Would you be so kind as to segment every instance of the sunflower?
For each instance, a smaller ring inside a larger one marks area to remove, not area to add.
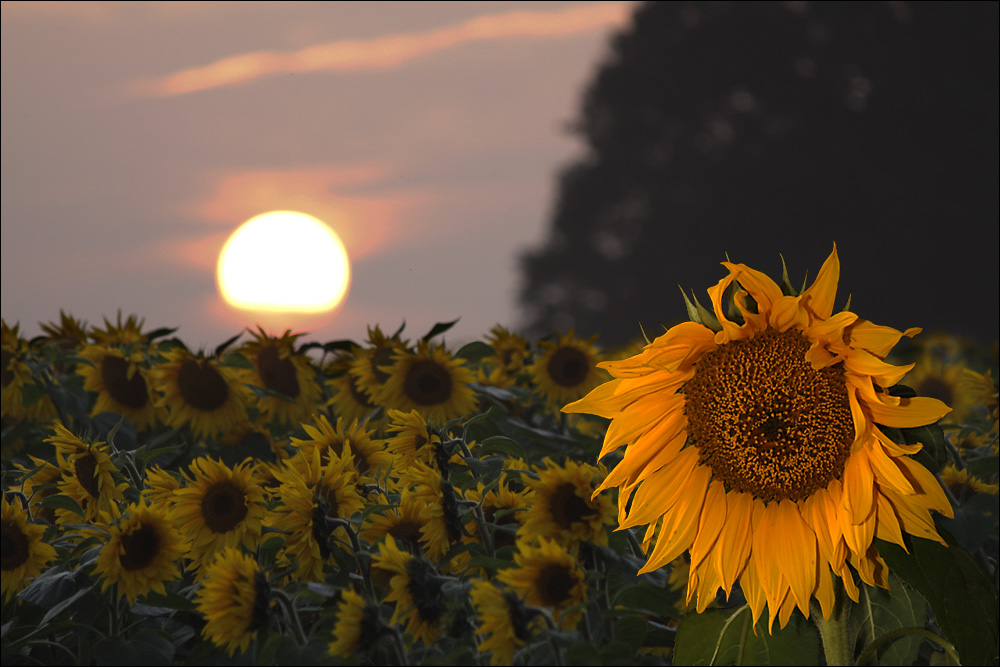
[[[60,322],[39,323],[45,335],[43,342],[54,344],[65,350],[75,350],[86,346],[88,338],[86,322],[82,322],[60,309]]]
[[[405,630],[415,639],[430,645],[440,632],[440,624],[445,612],[445,605],[441,593],[444,580],[430,563],[422,558],[400,551],[391,535],[387,535],[378,553],[373,560],[373,567],[391,573],[390,590],[385,601],[397,602],[391,621],[394,625],[405,624]]]
[[[28,363],[30,356],[28,343],[19,336],[19,324],[9,327],[5,321],[0,326],[0,405],[0,416],[13,420],[27,419],[41,421],[47,421],[55,417],[56,413],[54,405],[42,386],[36,382],[31,368]]]
[[[483,653],[491,652],[490,664],[495,665],[511,665],[517,649],[525,644],[533,624],[529,623],[528,612],[523,603],[516,595],[501,590],[486,580],[477,580],[472,583],[470,595],[479,620],[478,634],[486,637],[479,642],[478,651]]]
[[[906,428],[932,423],[948,412],[947,405],[928,397],[898,398],[889,391],[913,366],[894,367],[881,360],[903,336],[914,336],[919,328],[901,332],[866,321],[846,310],[832,315],[840,264],[834,247],[812,286],[798,295],[745,265],[724,263],[730,274],[709,291],[715,315],[689,304],[701,321],[675,325],[633,358],[601,364],[614,378],[563,411],[592,413],[612,420],[600,456],[627,445],[622,459],[597,491],[619,486],[619,529],[648,524],[645,541],[650,557],[641,572],[653,571],[690,549],[689,596],[698,595],[697,609],[702,612],[722,587],[728,595],[738,577],[757,621],[764,608],[784,626],[796,606],[808,617],[810,598],[817,597],[825,619],[830,617],[834,599],[833,578],[839,577],[854,601],[859,598],[848,562],[867,584],[887,587],[887,570],[872,541],[875,537],[903,545],[902,532],[943,542],[934,527],[931,509],[952,517],[953,511],[934,475],[908,456],[921,448],[894,443],[879,426]],[[725,317],[723,295],[733,282],[739,285],[732,299],[743,323]]]
[[[430,432],[426,419],[416,410],[412,410],[408,413],[391,409],[387,411],[388,421],[386,429],[392,436],[386,439],[386,448],[396,459],[394,468],[399,470],[408,468],[413,462],[420,461],[439,470],[438,452],[441,442],[440,437]]]
[[[545,467],[533,467],[539,479],[527,479],[525,484],[532,493],[518,535],[519,539],[531,540],[537,536],[555,540],[564,545],[576,545],[584,541],[604,546],[608,545],[608,535],[605,526],[613,524],[615,517],[614,505],[610,497],[595,495],[594,490],[605,474],[594,466],[569,460],[562,466],[558,466],[550,459],[545,459]]]
[[[3,493],[0,515],[0,535],[3,547],[0,562],[0,583],[4,601],[10,601],[27,582],[40,574],[46,564],[57,557],[55,549],[42,540],[46,529],[44,525],[31,523],[27,514],[18,503],[11,504]]]
[[[146,477],[145,487],[141,492],[141,498],[150,504],[166,510],[170,509],[174,502],[174,492],[181,488],[181,483],[178,474],[167,471],[157,465],[146,467],[145,473]]]
[[[353,422],[364,423],[378,408],[368,393],[360,388],[359,381],[350,371],[352,365],[360,348],[354,346],[353,352],[340,355],[328,365],[325,372],[330,376],[325,383],[331,394],[331,398],[325,405],[332,406],[338,417],[349,423]]]
[[[964,503],[970,498],[979,494],[1000,495],[1000,484],[990,484],[969,473],[967,468],[958,469],[954,464],[949,463],[940,470],[941,480],[951,493],[960,503]]]
[[[165,582],[180,577],[179,560],[187,549],[183,539],[162,508],[141,503],[129,507],[120,522],[109,526],[109,539],[98,555],[95,571],[104,581],[102,591],[117,583],[119,597],[125,596],[132,606],[137,598],[152,591],[165,594]]]
[[[460,490],[458,490],[436,470],[420,462],[415,462],[405,469],[401,483],[408,489],[403,493],[410,494],[427,507],[427,521],[421,529],[421,542],[428,557],[433,561],[438,562],[453,545],[461,543],[463,536],[463,525],[459,516],[458,501],[463,499]],[[465,552],[452,561],[452,566],[461,568],[470,557],[469,553]]]
[[[584,571],[572,553],[556,541],[539,538],[534,545],[522,541],[518,541],[518,550],[514,556],[516,566],[498,571],[497,579],[514,589],[528,605],[550,609],[554,618],[563,629],[573,629],[583,615],[582,605],[586,602],[587,596]]]
[[[284,424],[294,424],[304,419],[317,408],[322,391],[315,379],[315,372],[307,355],[295,352],[294,344],[301,334],[292,335],[289,329],[280,337],[270,336],[261,329],[259,333],[250,331],[255,340],[245,343],[238,351],[252,363],[254,369],[248,372],[245,380],[251,384],[279,395],[256,395],[256,404],[260,411],[261,418],[265,423]]]
[[[577,338],[572,330],[567,335],[558,335],[557,341],[540,341],[541,354],[529,368],[537,392],[543,396],[548,405],[558,407],[583,396],[604,379],[604,375],[597,367],[600,356],[594,345],[597,336],[585,340]]]
[[[202,634],[218,646],[225,649],[231,656],[238,650],[244,653],[259,630],[265,626],[268,620],[269,588],[266,577],[252,558],[243,554],[239,548],[227,547],[207,566],[201,587],[197,592],[196,608],[206,621]]]
[[[368,340],[371,347],[354,349],[354,358],[350,365],[350,373],[355,380],[357,389],[374,400],[379,394],[383,385],[389,379],[389,374],[383,367],[392,365],[394,354],[407,350],[407,343],[395,337],[386,337],[377,324],[374,329],[368,327]]]
[[[478,482],[477,487],[466,491],[467,499],[481,504],[485,521],[497,527],[492,536],[494,550],[507,546],[514,546],[516,539],[514,533],[498,529],[504,526],[519,527],[524,520],[526,510],[530,501],[527,493],[519,493],[512,490],[505,479],[501,478],[498,486],[485,492],[483,482]],[[479,531],[476,521],[472,519],[465,524],[465,530],[468,535],[466,542],[478,539]]]
[[[370,512],[365,515],[359,535],[370,544],[374,544],[387,535],[401,542],[414,551],[425,548],[422,544],[425,526],[430,522],[430,511],[426,503],[407,490],[402,493],[398,504],[393,505],[384,495],[380,497],[377,504],[393,506],[383,510]],[[444,553],[448,550],[447,538],[445,534],[443,544],[430,544],[426,547],[436,553]]]
[[[25,475],[36,468],[41,468],[29,478],[22,476],[21,480],[23,493],[28,500],[31,512],[34,517],[52,523],[56,523],[56,513],[54,508],[48,507],[41,507],[41,503],[45,498],[59,493],[58,483],[62,481],[63,471],[60,467],[33,456],[28,456],[32,463],[30,467],[19,464],[14,466]]]
[[[145,355],[137,350],[127,352],[120,348],[111,348],[95,345],[88,345],[78,354],[92,364],[79,364],[75,371],[84,378],[84,389],[98,393],[91,415],[95,416],[103,412],[109,412],[125,416],[141,431],[155,426],[157,415],[155,397],[151,392],[149,373],[145,366]]]
[[[275,527],[290,532],[278,560],[284,566],[296,565],[293,577],[303,580],[323,581],[323,565],[331,554],[329,543],[331,537],[338,536],[344,542],[350,544],[343,526],[331,531],[326,522],[327,518],[348,519],[363,508],[364,502],[357,488],[357,474],[349,462],[332,455],[322,465],[319,448],[314,448],[310,459],[301,453],[290,459],[282,470],[275,471],[280,483],[278,495],[284,505],[275,510]]]
[[[904,379],[905,384],[910,387],[919,395],[938,399],[951,407],[952,411],[944,421],[953,424],[966,423],[975,405],[975,399],[967,389],[967,384],[963,382],[965,368],[959,363],[951,363],[943,362],[929,354],[924,354],[916,362],[916,366]]]
[[[495,385],[512,384],[521,373],[525,371],[525,364],[530,354],[528,344],[525,338],[512,332],[498,324],[493,327],[485,338],[486,342],[493,348],[495,354],[483,358],[481,362],[490,369],[488,376],[492,381],[489,383]]]
[[[60,484],[60,491],[75,500],[83,511],[83,519],[89,522],[99,522],[104,514],[117,515],[118,511],[116,502],[124,499],[123,491],[129,487],[127,482],[116,483],[116,479],[121,479],[119,472],[111,460],[105,442],[85,443],[60,423],[56,421],[53,426],[53,435],[45,440],[56,448],[57,465],[63,472],[63,478]],[[64,515],[57,511],[58,516]]]
[[[105,316],[104,320],[105,328],[101,329],[95,327],[90,330],[90,338],[95,342],[104,346],[124,346],[146,341],[146,335],[142,330],[145,320],[131,313],[123,324],[121,310],[117,314],[117,323],[113,324]]]
[[[374,481],[375,476],[379,471],[383,473],[389,469],[393,461],[392,455],[385,451],[381,443],[372,439],[372,432],[352,421],[348,427],[343,419],[338,419],[335,428],[324,415],[316,415],[314,425],[304,423],[300,425],[309,437],[307,441],[291,437],[291,444],[301,450],[311,458],[312,450],[318,447],[324,460],[332,454],[345,459],[345,443],[349,443],[347,448],[353,458],[353,464],[363,481]]]
[[[202,456],[190,464],[191,476],[185,474],[186,487],[174,491],[171,515],[176,525],[190,542],[190,557],[200,565],[208,561],[214,553],[225,547],[237,547],[242,545],[251,550],[255,549],[262,530],[262,523],[265,513],[263,489],[254,478],[251,463],[247,460],[231,469],[221,462]]]
[[[335,639],[329,645],[329,654],[335,657],[350,658],[372,647],[386,629],[380,620],[378,606],[370,603],[366,598],[352,590],[344,590],[337,611],[337,621],[333,632]]]
[[[404,350],[394,353],[392,365],[381,368],[390,374],[376,395],[376,402],[389,408],[405,411],[417,410],[425,419],[442,424],[449,420],[470,415],[476,408],[477,403],[475,394],[469,386],[475,379],[474,374],[459,361],[446,352],[442,346],[433,347],[421,340],[415,353]]]
[[[248,400],[248,391],[241,383],[237,372],[233,369],[222,365],[215,359],[193,354],[181,347],[164,353],[167,362],[153,369],[152,374],[162,395],[156,406],[167,410],[166,420],[171,427],[189,426],[195,437],[217,437],[247,420],[246,407]]]

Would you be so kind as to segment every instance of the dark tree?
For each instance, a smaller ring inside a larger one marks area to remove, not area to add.
[[[998,320],[998,3],[686,3],[664,2],[641,5],[631,26],[614,39],[610,54],[588,89],[576,131],[586,144],[586,155],[561,173],[550,235],[545,245],[522,257],[525,279],[521,294],[528,334],[541,335],[575,326],[579,334],[601,333],[603,344],[621,344],[639,337],[639,322],[653,336],[684,314],[677,285],[694,288],[707,306],[704,289],[724,276],[724,255],[775,275],[783,252],[793,277],[817,270],[836,241],[842,261],[841,300],[853,293],[852,310],[882,325],[947,329],[995,340]]]

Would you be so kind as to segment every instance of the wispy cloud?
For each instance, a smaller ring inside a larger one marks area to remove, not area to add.
[[[257,51],[229,57],[201,67],[185,69],[160,78],[138,81],[133,88],[135,94],[151,96],[175,96],[248,82],[258,78],[281,73],[298,73],[322,71],[353,71],[396,67],[425,55],[470,43],[518,38],[537,38],[569,36],[595,29],[622,25],[631,14],[631,3],[611,2],[587,5],[554,11],[518,11],[480,17],[451,26],[427,32],[391,35],[367,40],[343,40],[316,45],[292,52]]]

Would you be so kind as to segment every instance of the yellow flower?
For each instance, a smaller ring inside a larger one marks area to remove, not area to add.
[[[353,465],[364,481],[373,481],[377,472],[386,473],[393,461],[392,455],[385,451],[381,443],[371,439],[372,433],[356,423],[352,423],[345,427],[344,419],[338,419],[335,428],[325,416],[317,414],[315,418],[315,426],[304,422],[301,426],[308,436],[309,440],[291,439],[291,444],[303,451],[305,455],[311,458],[313,449],[319,448],[323,462],[331,455],[347,459],[345,451],[349,451]]]
[[[558,407],[583,396],[604,379],[605,375],[596,367],[600,358],[594,343],[596,336],[586,340],[577,338],[571,330],[567,335],[559,334],[557,341],[540,341],[541,354],[530,367],[530,372],[534,380],[537,392],[543,396],[548,405]]]
[[[39,505],[44,499],[60,492],[56,485],[62,480],[63,470],[59,467],[48,462],[29,455],[32,466],[25,466],[21,464],[15,464],[16,468],[26,474],[39,467],[41,468],[29,478],[22,477],[23,484],[22,491],[29,501],[29,506],[34,517],[52,523],[56,523],[56,513],[54,508],[49,507],[44,508]]]
[[[440,632],[440,624],[445,612],[445,607],[441,592],[444,580],[426,560],[399,550],[391,535],[387,535],[378,553],[373,560],[374,567],[391,573],[390,590],[385,601],[396,602],[391,622],[396,625],[404,622],[406,631],[415,639],[430,645]]]
[[[376,402],[389,408],[405,411],[415,410],[427,420],[442,424],[452,419],[467,416],[475,410],[477,403],[475,394],[468,385],[474,381],[475,375],[458,360],[454,358],[440,346],[433,347],[422,341],[415,352],[402,350],[394,354],[392,365],[380,367],[390,374],[375,396]]]
[[[430,432],[426,419],[416,410],[412,410],[408,413],[390,408],[387,412],[388,420],[386,431],[395,434],[386,439],[386,450],[396,458],[394,469],[403,470],[418,461],[439,470],[438,452],[441,442],[440,437]]]
[[[104,320],[105,328],[101,329],[95,327],[90,331],[90,336],[96,343],[106,346],[122,346],[145,342],[146,334],[142,330],[145,320],[131,313],[123,324],[121,310],[117,314],[117,322],[113,325],[105,316]]]
[[[225,547],[245,546],[248,550],[255,550],[262,531],[262,521],[265,514],[263,490],[253,476],[253,470],[248,460],[231,469],[221,462],[202,456],[190,464],[191,476],[185,474],[187,486],[174,491],[171,515],[176,525],[190,542],[190,557],[196,561],[196,566],[209,561],[214,554]]]
[[[133,606],[137,597],[154,591],[165,595],[165,582],[180,577],[179,560],[187,549],[183,538],[169,519],[164,509],[144,504],[130,506],[120,522],[109,527],[110,538],[98,555],[95,571],[104,581],[102,590],[106,590],[113,584],[118,583],[118,597],[125,596]]]
[[[472,584],[470,595],[479,620],[478,634],[486,637],[479,643],[478,652],[491,652],[490,664],[495,665],[511,665],[517,648],[524,645],[529,636],[530,625],[527,619],[527,611],[519,598],[511,593],[502,591],[488,581],[476,580]]]
[[[615,519],[614,503],[608,495],[595,495],[594,490],[605,475],[600,469],[568,459],[564,466],[558,466],[550,459],[545,459],[545,467],[533,467],[539,479],[526,479],[525,484],[532,492],[518,535],[519,539],[529,540],[539,537],[556,540],[565,546],[574,546],[584,541],[604,546],[608,545],[607,525],[613,524]]]
[[[11,504],[4,493],[2,500],[2,512],[0,512],[0,534],[3,546],[0,562],[0,583],[4,601],[8,601],[16,595],[27,582],[40,574],[48,562],[54,560],[57,554],[54,548],[42,541],[46,529],[43,525],[30,523],[27,514],[18,503]]]
[[[44,441],[56,447],[57,466],[63,471],[63,479],[60,485],[61,492],[74,499],[83,511],[83,519],[89,522],[100,522],[102,514],[118,515],[116,502],[124,499],[123,492],[129,485],[123,481],[117,485],[115,479],[119,472],[111,460],[104,442],[86,443],[74,435],[61,423],[56,422],[53,426],[54,435]],[[56,515],[63,516],[58,510]]]
[[[212,563],[207,566],[201,587],[197,592],[196,607],[206,622],[201,634],[232,655],[237,651],[244,652],[258,631],[266,625],[268,619],[269,589],[266,577],[253,559],[243,554],[239,548],[227,547],[219,553]]]
[[[351,590],[344,590],[338,607],[337,620],[334,630],[334,641],[329,644],[329,654],[335,657],[351,658],[371,647],[383,632],[385,627],[380,623],[378,606],[371,604],[361,595]]]
[[[510,489],[505,478],[501,478],[498,487],[488,491],[483,496],[484,484],[478,481],[476,489],[469,489],[466,493],[466,499],[481,503],[485,522],[497,526],[492,535],[494,550],[507,546],[514,546],[516,542],[515,533],[499,529],[504,526],[519,527],[524,520],[526,510],[530,501],[526,493],[517,493]],[[468,542],[481,540],[477,523],[474,518],[465,523],[465,531],[470,535],[464,540]]]
[[[145,487],[141,492],[141,498],[152,505],[168,510],[173,506],[174,498],[173,493],[182,487],[178,477],[157,465],[146,468],[145,472],[146,476]]]
[[[354,377],[357,389],[374,400],[378,396],[383,385],[389,379],[389,373],[383,367],[392,365],[393,356],[398,352],[407,350],[405,341],[385,336],[377,325],[373,329],[369,326],[368,337],[371,347],[365,348],[355,348],[354,353],[354,358],[350,365],[350,373]]]
[[[407,488],[403,495],[410,495],[427,508],[427,520],[421,529],[421,543],[427,555],[432,561],[437,562],[447,553],[451,546],[462,542],[463,526],[459,516],[458,501],[461,497],[461,493],[437,471],[420,462],[415,462],[404,470],[404,476],[401,481]],[[470,558],[469,552],[465,552],[452,560],[451,566],[460,570]]]
[[[494,379],[493,384],[512,384],[519,374],[525,371],[525,363],[529,356],[528,344],[525,338],[512,332],[498,324],[493,327],[485,338],[486,342],[493,348],[495,354],[483,358],[482,362],[491,369],[489,376]]]
[[[326,373],[331,376],[325,383],[331,394],[327,406],[333,406],[337,416],[349,423],[355,422],[364,423],[377,408],[369,394],[361,388],[357,379],[350,371],[352,365],[360,348],[355,347],[353,353],[344,353],[327,366]]]
[[[967,384],[963,383],[964,367],[958,363],[946,363],[929,354],[925,354],[918,359],[914,368],[902,381],[919,395],[938,399],[952,408],[952,412],[943,420],[948,423],[955,424],[966,423],[975,404],[975,399],[967,389]]]
[[[261,329],[259,334],[251,331],[255,340],[245,343],[239,350],[253,364],[253,371],[248,371],[246,382],[288,398],[256,395],[256,404],[260,411],[262,422],[281,425],[299,422],[317,409],[322,391],[315,379],[316,373],[306,355],[295,352],[294,343],[301,334],[292,335],[289,329],[280,338],[268,335]]]
[[[957,469],[953,464],[949,463],[942,468],[940,473],[943,483],[960,503],[964,503],[967,499],[979,494],[1000,495],[1000,484],[989,484],[982,480],[969,474],[967,469]]]
[[[19,337],[19,325],[9,327],[6,322],[2,322],[0,340],[0,416],[10,420],[28,419],[42,421],[46,421],[55,417],[55,408],[42,386],[36,383],[31,368],[27,363],[30,353],[27,341]],[[25,405],[25,389],[31,394],[42,395],[38,400],[29,400],[30,405]]]
[[[166,422],[173,427],[188,426],[196,437],[217,437],[247,420],[246,407],[248,399],[248,391],[242,384],[236,371],[220,364],[214,359],[194,355],[181,347],[165,353],[167,362],[153,369],[152,373],[163,395],[156,406],[167,410]]]
[[[799,295],[786,294],[767,276],[742,264],[723,263],[731,273],[709,291],[715,316],[702,309],[701,321],[676,325],[631,359],[602,363],[614,378],[563,410],[612,418],[600,457],[627,445],[623,457],[598,490],[619,486],[619,528],[649,524],[645,538],[650,557],[641,572],[657,569],[690,549],[689,597],[697,594],[699,612],[713,600],[720,586],[728,594],[738,577],[756,620],[767,604],[771,625],[777,618],[784,627],[796,606],[808,617],[810,599],[815,596],[828,619],[834,602],[833,577],[840,577],[853,600],[859,599],[848,562],[868,585],[888,586],[886,569],[872,542],[875,537],[903,545],[902,532],[943,542],[934,528],[931,509],[952,517],[953,511],[934,475],[908,456],[921,448],[892,442],[878,426],[906,428],[932,423],[948,412],[947,406],[934,398],[897,398],[888,392],[913,366],[893,367],[882,360],[903,335],[914,336],[920,329],[901,332],[863,320],[849,311],[832,314],[840,266],[835,247],[811,287]],[[744,323],[727,319],[722,296],[732,284],[738,285],[733,298]]]
[[[278,493],[283,505],[275,510],[274,527],[290,532],[278,560],[284,566],[297,566],[291,576],[300,580],[323,581],[323,565],[331,554],[329,540],[336,534],[343,543],[350,544],[343,526],[332,530],[326,523],[327,518],[348,519],[363,508],[363,500],[357,489],[357,474],[349,463],[331,455],[325,465],[320,463],[320,449],[313,449],[311,459],[301,453],[289,460],[283,470],[276,471],[276,476],[281,482]]]
[[[45,342],[52,343],[65,350],[76,350],[86,345],[88,339],[86,322],[82,322],[60,309],[60,322],[40,323],[42,331],[46,334]]]
[[[497,579],[513,588],[528,605],[550,609],[555,620],[565,629],[573,629],[583,615],[582,605],[586,602],[587,596],[584,571],[570,551],[555,541],[539,538],[534,545],[518,540],[518,551],[514,556],[516,567],[504,569],[498,572]]]
[[[422,549],[422,541],[425,527],[430,520],[430,511],[425,502],[417,498],[408,491],[403,491],[399,504],[393,507],[379,511],[366,513],[359,536],[370,544],[374,544],[387,535],[391,536],[413,550]],[[429,544],[429,548],[436,553],[443,553],[447,551],[447,535],[443,545]],[[390,504],[386,496],[381,496],[376,504],[386,505]]]
[[[98,394],[91,414],[95,416],[103,412],[109,412],[125,416],[141,431],[155,426],[157,415],[155,404],[156,397],[152,393],[145,362],[145,355],[138,351],[126,353],[123,349],[89,345],[80,352],[80,356],[93,364],[79,364],[75,371],[84,378],[84,389]]]

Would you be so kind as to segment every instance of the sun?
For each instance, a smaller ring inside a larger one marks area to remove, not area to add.
[[[229,237],[220,254],[217,269],[217,282],[220,293],[228,303],[239,309],[280,313],[322,313],[336,308],[346,296],[350,283],[350,263],[345,247],[331,228],[313,216],[295,211],[272,211],[255,216],[243,224]]]

